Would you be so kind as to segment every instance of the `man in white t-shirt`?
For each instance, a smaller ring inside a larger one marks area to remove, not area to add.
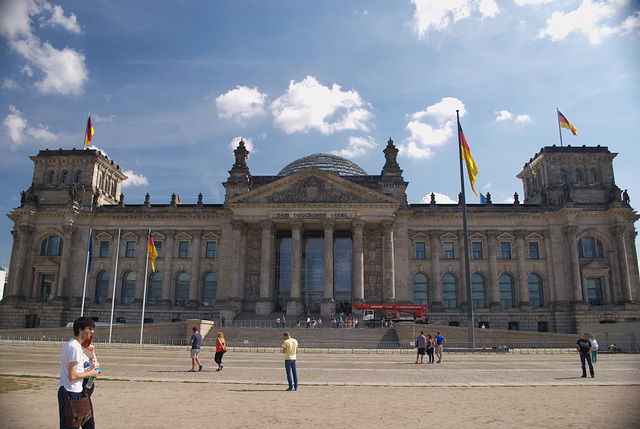
[[[61,373],[59,385],[58,396],[60,423],[60,428],[63,429],[69,428],[65,425],[65,391],[69,399],[79,399],[82,397],[83,385],[83,379],[92,377],[96,378],[100,372],[94,368],[99,367],[98,361],[93,361],[86,369],[84,366],[85,356],[82,349],[82,343],[92,337],[95,325],[92,319],[85,317],[80,317],[73,322],[74,337],[62,346],[60,361],[61,363]]]
[[[298,390],[297,367],[297,362],[296,355],[298,347],[298,342],[290,336],[289,332],[284,332],[284,342],[282,348],[282,353],[285,354],[285,366],[288,384],[288,391]]]

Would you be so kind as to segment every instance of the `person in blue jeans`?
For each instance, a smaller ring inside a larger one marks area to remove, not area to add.
[[[287,391],[298,390],[297,367],[297,363],[296,356],[299,342],[290,336],[289,332],[284,332],[284,342],[282,348],[282,352],[285,356],[285,367],[287,376],[288,386]]]

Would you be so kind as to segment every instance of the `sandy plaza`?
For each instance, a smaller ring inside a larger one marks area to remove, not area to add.
[[[102,428],[168,428],[194,426],[212,428],[279,427],[283,425],[358,428],[386,425],[398,427],[427,427],[436,422],[440,427],[512,427],[532,421],[539,427],[588,427],[633,428],[640,426],[640,355],[601,354],[595,367],[596,378],[581,378],[580,363],[576,353],[559,353],[457,354],[445,352],[442,364],[416,364],[413,350],[385,354],[367,350],[362,353],[307,353],[302,347],[298,356],[299,392],[286,392],[286,378],[281,354],[275,350],[249,351],[231,350],[225,355],[223,371],[216,373],[212,350],[205,348],[201,355],[204,366],[203,372],[189,373],[189,354],[187,348],[161,349],[99,345],[96,350],[103,370],[93,397],[97,424]],[[15,428],[57,428],[56,392],[59,375],[59,344],[13,344],[6,342],[0,345],[0,382],[31,386],[29,388],[0,393],[0,426]],[[25,407],[32,409],[25,418]]]

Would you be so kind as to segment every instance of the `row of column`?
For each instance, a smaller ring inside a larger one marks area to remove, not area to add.
[[[261,235],[261,253],[259,295],[259,300],[256,305],[256,314],[270,314],[273,299],[272,292],[274,261],[274,221],[264,220],[260,222],[262,230]],[[287,306],[287,315],[299,315],[303,308],[302,298],[302,233],[304,224],[302,220],[293,220],[288,223],[291,230],[291,267],[290,296]],[[334,256],[333,252],[334,242],[335,222],[324,222],[322,226],[324,234],[324,297],[321,306],[321,314],[327,316],[335,310],[335,304],[333,299],[334,281]],[[361,218],[351,221],[353,250],[353,303],[361,303],[365,301],[364,280],[364,240],[363,231],[365,223]],[[245,227],[244,222],[234,220],[232,224],[233,236],[233,270],[230,302],[240,302],[243,279],[243,247],[242,233]],[[384,276],[385,302],[395,300],[395,275],[394,258],[393,221],[383,221]]]

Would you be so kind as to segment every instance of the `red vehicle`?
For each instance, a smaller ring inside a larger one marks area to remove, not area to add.
[[[354,304],[352,308],[359,310],[363,310],[363,315],[362,320],[367,325],[375,324],[376,320],[383,320],[381,319],[396,321],[413,321],[417,323],[427,323],[427,317],[424,315],[427,309],[427,305],[404,305],[382,304]]]

